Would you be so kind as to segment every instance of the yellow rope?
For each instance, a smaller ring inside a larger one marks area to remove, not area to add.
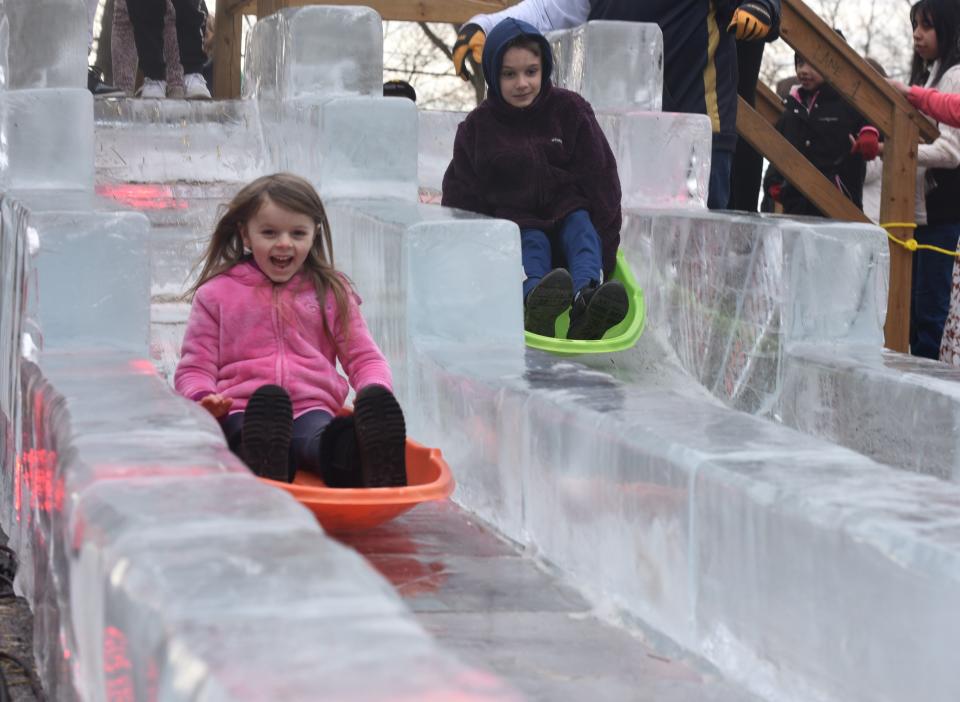
[[[957,251],[952,251],[931,245],[920,244],[915,238],[904,240],[897,238],[890,234],[889,230],[894,228],[903,229],[916,229],[918,225],[915,223],[891,222],[878,225],[885,229],[889,239],[899,245],[912,252],[922,249],[930,250],[954,257],[960,255]]]

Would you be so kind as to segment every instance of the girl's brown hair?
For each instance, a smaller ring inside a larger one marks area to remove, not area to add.
[[[245,256],[241,229],[259,210],[267,199],[284,209],[310,217],[315,222],[316,234],[313,244],[303,265],[303,269],[313,283],[319,303],[323,311],[328,292],[333,292],[336,304],[337,318],[345,321],[349,312],[349,284],[345,276],[335,270],[330,226],[322,201],[313,186],[303,178],[287,173],[277,173],[258,178],[241,189],[223,211],[204,254],[197,265],[202,266],[197,280],[184,295],[189,300],[204,283],[236,265]],[[327,329],[327,333],[333,338],[333,330]]]

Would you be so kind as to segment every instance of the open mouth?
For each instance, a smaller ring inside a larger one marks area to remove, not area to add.
[[[271,256],[270,261],[273,266],[281,270],[285,269],[291,265],[293,261],[293,257],[289,257]]]

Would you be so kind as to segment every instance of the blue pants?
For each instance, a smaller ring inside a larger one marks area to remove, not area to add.
[[[731,189],[731,175],[733,160],[733,153],[728,150],[723,150],[713,147],[711,157],[711,169],[709,179],[709,186],[707,206],[712,210],[727,209],[729,205]]]
[[[296,418],[293,423],[293,430],[289,458],[290,464],[295,470],[304,469],[321,476],[320,457],[320,445],[325,428],[333,419],[330,414],[322,410],[311,410]],[[238,454],[241,444],[244,412],[235,412],[222,419],[221,425],[231,451]]]
[[[566,216],[557,228],[552,237],[542,230],[534,229],[521,229],[522,260],[524,271],[527,277],[523,284],[524,299],[546,274],[553,269],[553,255],[552,242],[559,246],[568,270],[573,280],[574,294],[592,281],[600,282],[602,273],[602,263],[600,239],[587,211],[581,209],[573,212]]]
[[[938,360],[943,331],[949,308],[954,258],[937,252],[920,249],[913,253],[910,331],[910,352],[914,355]],[[952,251],[956,250],[960,233],[960,224],[920,225],[914,234],[919,244],[931,244]]]

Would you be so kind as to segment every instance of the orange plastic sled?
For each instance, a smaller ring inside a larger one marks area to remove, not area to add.
[[[310,510],[327,532],[357,531],[371,528],[396,517],[425,501],[445,499],[452,493],[455,485],[451,472],[439,449],[425,447],[408,438],[406,442],[406,463],[408,486],[396,488],[328,488],[319,477],[306,471],[298,471],[292,484],[261,478],[264,482],[285,490]]]

